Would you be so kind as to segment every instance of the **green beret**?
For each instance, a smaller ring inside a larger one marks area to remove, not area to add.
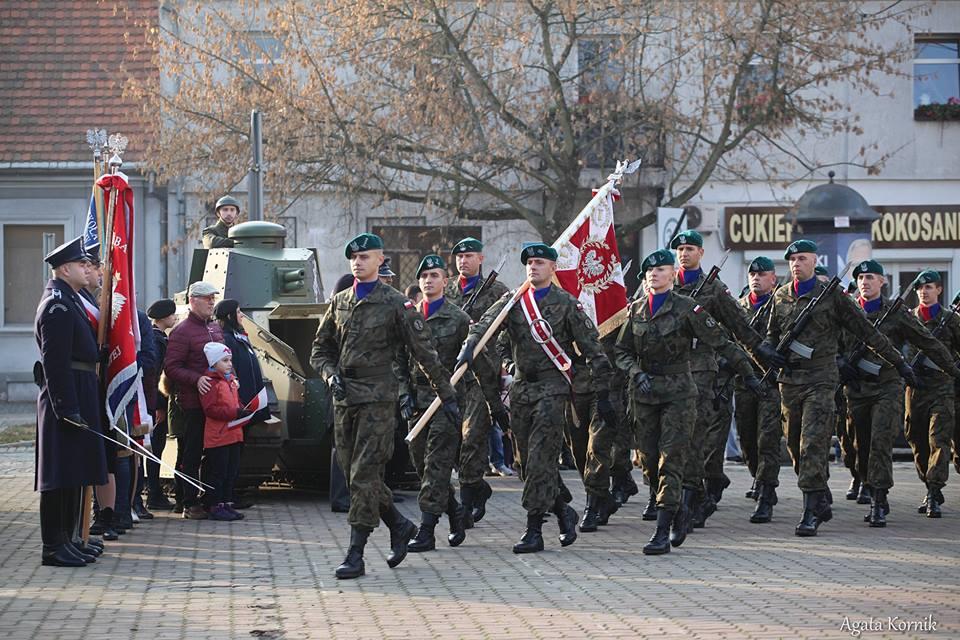
[[[828,276],[829,274],[826,268],[822,266],[818,265],[817,265],[814,270],[814,274],[817,276]]]
[[[667,249],[659,249],[646,256],[641,265],[641,273],[645,274],[650,269],[654,267],[667,265],[672,266],[675,264],[675,258],[673,252]]]
[[[773,262],[770,258],[763,256],[759,256],[752,261],[749,266],[748,272],[763,272],[774,271],[775,267]]]
[[[801,239],[793,242],[788,246],[784,255],[784,259],[789,259],[789,257],[797,253],[818,253],[818,247],[816,243],[810,240]]]
[[[521,258],[521,263],[525,265],[530,257],[534,257],[547,259],[555,262],[558,257],[558,252],[552,247],[542,242],[527,242],[522,245]]]
[[[942,280],[940,275],[937,271],[931,270],[923,270],[914,282],[914,289],[919,288],[925,284],[929,283],[942,284]]]
[[[456,244],[451,251],[452,256],[461,253],[465,253],[469,252],[476,253],[481,253],[483,250],[483,243],[479,240],[472,237],[466,237],[456,243]]]
[[[685,230],[676,235],[670,243],[670,249],[675,249],[679,246],[684,244],[693,245],[703,248],[703,239],[701,234],[694,230]]]
[[[416,276],[418,279],[423,271],[435,269],[446,269],[446,265],[443,259],[439,255],[431,254],[424,257],[420,263],[416,271]]]
[[[384,245],[382,239],[377,235],[370,233],[361,233],[350,241],[345,248],[345,257],[349,259],[354,252],[359,252],[373,250],[382,250]]]
[[[880,275],[884,275],[884,270],[882,265],[875,260],[870,259],[860,263],[853,269],[852,276],[856,280],[861,273],[870,273]]]

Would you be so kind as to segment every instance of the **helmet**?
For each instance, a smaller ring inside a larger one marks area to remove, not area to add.
[[[215,212],[218,212],[221,207],[231,205],[237,208],[238,212],[242,209],[239,201],[233,197],[229,195],[225,195],[217,200],[215,207]]]

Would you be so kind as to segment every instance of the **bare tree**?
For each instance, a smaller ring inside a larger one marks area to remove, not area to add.
[[[575,214],[575,200],[620,157],[642,157],[647,170],[662,169],[665,206],[683,206],[714,176],[756,175],[777,166],[792,166],[794,180],[819,166],[804,150],[804,139],[858,129],[857,115],[847,111],[835,88],[845,82],[855,91],[879,93],[878,76],[896,73],[898,62],[910,52],[911,41],[881,41],[876,33],[889,20],[908,25],[911,10],[897,5],[869,14],[861,3],[842,0],[701,0],[697,2],[648,0],[486,2],[290,0],[222,4],[181,0],[150,35],[150,52],[166,77],[163,87],[130,80],[128,88],[157,127],[149,162],[161,177],[203,176],[205,188],[218,192],[237,182],[247,170],[247,121],[252,107],[264,112],[268,196],[275,211],[305,193],[324,191],[417,203],[446,210],[462,220],[524,218],[547,239],[556,235]],[[865,143],[858,156],[844,160],[876,173],[887,156]],[[653,221],[649,211],[634,226]]]

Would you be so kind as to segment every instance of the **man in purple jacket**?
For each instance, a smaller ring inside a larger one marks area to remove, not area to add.
[[[198,478],[203,449],[204,414],[200,402],[200,395],[210,389],[211,379],[207,374],[208,364],[202,347],[208,342],[223,342],[222,330],[212,319],[216,295],[220,292],[212,285],[202,281],[191,284],[188,291],[189,314],[173,328],[169,336],[164,365],[164,373],[175,384],[174,399],[183,413],[183,435],[178,437],[177,470],[193,478]],[[207,514],[197,499],[198,493],[196,488],[178,479],[178,497],[183,496],[183,517],[189,519],[207,519]]]

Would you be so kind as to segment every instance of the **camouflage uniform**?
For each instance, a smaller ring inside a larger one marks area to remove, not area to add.
[[[492,424],[490,414],[503,409],[500,393],[500,362],[493,349],[486,349],[477,357],[484,360],[485,366],[476,367],[476,373],[482,392],[481,402],[461,406],[464,416],[459,462],[459,475],[461,486],[469,486],[481,491],[483,485],[489,486],[483,478],[488,467],[489,455],[489,437]],[[478,298],[468,313],[472,321],[477,322],[485,311],[508,291],[507,286],[495,280]],[[471,296],[472,291],[464,295],[457,277],[449,280],[444,292],[445,300],[461,309]],[[480,287],[483,278],[475,285]]]
[[[835,427],[835,394],[839,379],[836,361],[839,334],[845,328],[889,362],[899,365],[904,360],[886,337],[876,331],[850,298],[843,292],[836,290],[818,305],[806,327],[798,337],[798,341],[814,350],[809,361],[790,354],[787,367],[778,376],[782,400],[782,424],[801,490],[805,492],[827,491],[829,446]],[[792,322],[808,303],[825,288],[827,284],[818,280],[811,290],[797,298],[792,280],[775,291],[768,327],[768,341],[777,344]]]
[[[783,434],[780,421],[780,397],[778,389],[768,390],[766,397],[760,398],[746,388],[738,378],[735,387],[735,411],[737,427],[741,449],[751,475],[759,483],[775,487],[779,485],[780,455],[780,442]],[[750,314],[761,313],[754,325],[761,328],[767,326],[771,306],[769,302],[759,311],[754,311],[749,295],[741,297],[738,303]],[[761,377],[764,371],[754,364],[754,373]]]
[[[424,432],[409,444],[411,458],[421,481],[419,505],[422,512],[439,515],[447,510],[451,489],[450,478],[460,440],[461,425],[455,423],[443,411],[435,413]],[[446,379],[450,377],[460,349],[469,331],[470,317],[455,306],[445,301],[426,321]],[[402,376],[400,393],[413,396],[416,410],[413,424],[436,396],[425,374],[404,349],[403,356],[407,361],[403,371],[413,375]],[[477,419],[476,413],[488,418],[483,396],[473,371],[469,369],[456,386],[458,406],[462,408],[464,422]],[[487,374],[486,363],[478,359],[474,367]],[[428,303],[424,298],[416,308],[421,315]]]
[[[394,368],[397,345],[404,344],[420,364],[434,389],[444,401],[455,399],[454,391],[432,345],[430,331],[410,301],[394,289],[379,282],[361,301],[351,288],[335,295],[319,325],[313,345],[310,362],[326,382],[337,373],[342,377],[347,397],[334,403],[334,433],[338,456],[350,489],[351,503],[348,519],[351,526],[372,529],[378,526],[381,510],[392,507],[392,493],[384,483],[384,469],[393,452],[395,415],[399,384]]]
[[[960,316],[945,308],[936,316],[924,322],[920,317],[919,310],[915,310],[914,314],[929,332],[935,331],[944,313],[950,314],[935,338],[946,347],[951,362],[949,368],[933,360],[943,371],[933,369],[923,358],[915,370],[922,384],[917,388],[908,388],[906,396],[905,434],[913,452],[915,464],[919,477],[931,489],[937,490],[946,485],[949,472],[951,437],[955,422],[954,382],[951,373],[954,369],[952,362],[960,351]]]
[[[862,481],[875,489],[890,489],[893,485],[893,446],[904,412],[904,388],[902,380],[896,371],[873,353],[869,352],[862,359],[882,366],[878,378],[861,372],[858,388],[854,385],[845,386],[847,405],[847,432],[855,437],[855,471]],[[936,364],[946,371],[953,371],[953,361],[945,347],[907,311],[902,310],[889,316],[878,329],[897,347],[907,342],[923,351]],[[865,315],[872,325],[891,305],[891,301],[883,300],[881,308]]]
[[[727,414],[715,406],[715,391],[718,368],[716,350],[722,347],[727,348],[726,343],[710,346],[696,339],[690,357],[690,367],[698,390],[697,417],[685,462],[684,485],[701,491],[704,478],[719,480],[726,479],[723,471],[724,451],[730,427],[729,419],[722,423],[722,417]],[[718,278],[703,287],[696,300],[717,322],[734,334],[737,340],[753,352],[762,341],[762,336],[749,327],[747,316],[730,293],[729,289]],[[701,273],[697,280],[684,284],[679,275],[673,291],[690,296],[706,275]],[[711,463],[709,467],[704,466],[708,457]]]
[[[524,481],[522,503],[528,514],[541,515],[553,510],[559,493],[558,461],[563,441],[564,409],[570,398],[570,385],[565,377],[548,358],[539,343],[535,342],[521,307],[518,303],[509,311],[504,326],[516,372],[510,396],[512,430],[519,450]],[[575,354],[574,342],[591,370],[596,389],[608,389],[611,367],[599,343],[597,330],[593,322],[584,312],[581,304],[571,295],[557,286],[551,286],[549,292],[537,302],[542,317],[551,325],[554,338],[568,355]],[[479,339],[510,298],[509,292],[489,309],[471,329],[470,335]]]
[[[207,249],[218,248],[230,248],[234,247],[234,240],[228,237],[229,228],[222,220],[218,219],[216,223],[207,227],[202,230],[202,241],[203,247]]]
[[[630,410],[638,446],[645,461],[645,473],[649,470],[651,480],[658,478],[657,508],[673,511],[679,507],[681,499],[681,484],[688,487],[684,458],[691,450],[687,443],[695,436],[694,427],[700,406],[695,399],[699,393],[691,368],[695,357],[691,345],[695,339],[700,348],[718,349],[729,343],[724,333],[707,311],[690,298],[671,292],[652,318],[647,298],[631,304],[628,317],[619,334],[615,348],[617,366],[629,376]],[[750,362],[741,351],[731,353],[731,364],[744,375],[752,375]],[[641,371],[653,376],[652,390],[644,395],[634,388],[634,379]]]

